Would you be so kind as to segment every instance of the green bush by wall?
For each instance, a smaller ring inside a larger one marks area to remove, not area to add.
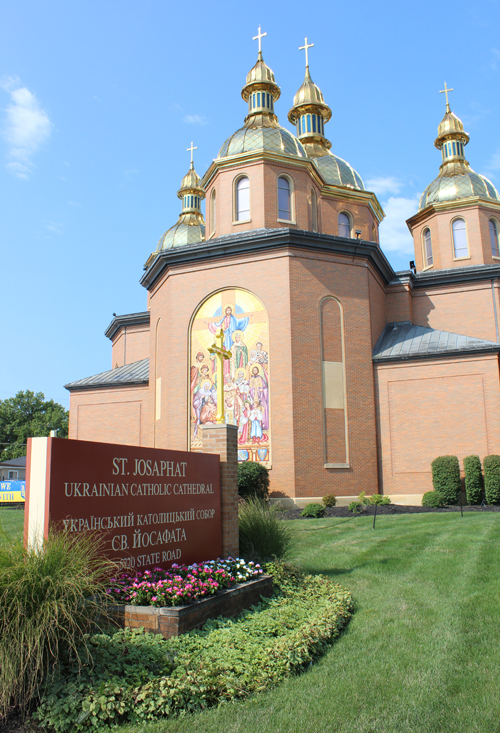
[[[460,470],[459,462],[457,456],[448,455],[437,457],[431,464],[432,470],[432,477],[434,490],[438,493],[444,505],[456,504],[459,499],[461,491]]]
[[[302,511],[301,514],[302,517],[319,518],[323,517],[325,513],[325,507],[320,504],[316,503],[311,503],[306,505]]]
[[[422,503],[421,501],[423,507],[438,508],[442,507],[443,503],[439,494],[435,491],[429,491],[424,494],[422,498]]]
[[[249,462],[239,463],[238,468],[238,494],[244,498],[252,496],[260,499],[267,500],[269,488],[269,472],[267,468],[260,463],[248,461]]]
[[[496,504],[500,504],[500,455],[493,455],[485,456],[483,463],[484,471],[484,485],[486,502],[491,505]]]
[[[463,462],[465,475],[465,487],[467,500],[470,505],[477,505],[481,503],[483,496],[484,484],[480,458],[476,455],[472,455],[464,458]]]

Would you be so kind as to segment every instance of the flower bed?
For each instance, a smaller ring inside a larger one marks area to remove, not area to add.
[[[251,562],[247,563],[242,559],[229,558],[225,560],[220,559],[187,566],[174,564],[168,571],[157,567],[152,571],[137,572],[134,576],[124,572],[118,577],[111,580],[112,585],[106,590],[109,596],[116,604],[163,607],[172,606],[185,606],[196,601],[213,596],[222,591],[231,588],[237,584],[257,579],[264,573],[258,564]]]

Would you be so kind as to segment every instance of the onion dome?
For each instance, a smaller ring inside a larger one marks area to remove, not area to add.
[[[500,201],[500,196],[494,185],[485,177],[473,171],[465,157],[464,150],[470,139],[468,133],[464,131],[463,122],[451,111],[448,100],[448,93],[452,89],[447,89],[445,83],[446,103],[446,113],[438,128],[438,136],[433,144],[442,152],[442,163],[437,177],[424,191],[419,203],[419,211],[432,204],[449,202],[474,197],[479,197],[486,200]]]
[[[188,173],[183,177],[180,188],[177,193],[178,198],[182,200],[182,209],[178,220],[175,225],[166,231],[160,239],[155,252],[151,255],[146,263],[147,268],[160,251],[199,243],[205,240],[205,223],[201,208],[201,202],[206,195],[201,185],[201,180],[194,168],[192,153],[196,149],[191,142],[191,164]]]
[[[287,130],[279,125],[278,119],[274,112],[274,102],[280,98],[280,87],[276,84],[273,71],[266,64],[263,59],[261,47],[261,39],[268,34],[262,34],[259,26],[258,35],[253,39],[259,41],[259,49],[257,62],[247,75],[245,84],[241,92],[243,98],[248,104],[248,112],[243,126],[227,139],[219,151],[218,158],[222,158],[261,150],[298,157],[307,157],[304,148],[294,136]]]
[[[288,118],[291,123],[296,125],[298,139],[327,184],[364,190],[363,182],[360,176],[347,162],[330,152],[331,142],[325,137],[324,126],[331,118],[332,112],[329,106],[325,103],[323,95],[320,89],[313,81],[310,74],[308,60],[308,49],[315,45],[309,44],[306,37],[305,45],[298,50],[305,50],[306,58],[306,67],[304,81],[294,97],[293,105],[288,114]]]

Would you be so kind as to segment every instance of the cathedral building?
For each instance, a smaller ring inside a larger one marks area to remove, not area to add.
[[[228,137],[202,179],[195,170],[191,143],[191,165],[177,193],[182,207],[178,221],[166,231],[145,264],[141,282],[148,292],[145,312],[115,316],[105,333],[112,343],[112,369],[66,385],[71,394],[70,438],[185,450],[201,449],[200,426],[215,422],[218,406],[217,388],[222,380],[225,421],[237,426],[239,461],[258,461],[270,469],[272,497],[290,497],[298,506],[332,492],[345,503],[360,493],[383,493],[400,503],[419,503],[422,493],[432,488],[430,462],[437,456],[500,453],[499,315],[500,261],[500,196],[491,182],[473,171],[464,155],[470,137],[448,104],[434,144],[443,156],[438,175],[422,194],[418,210],[407,222],[414,240],[414,269],[395,273],[384,254],[378,226],[385,215],[375,194],[366,190],[360,174],[333,152],[326,128],[332,113],[310,73],[306,38],[306,73],[287,116],[296,134],[281,126],[276,113],[281,91],[262,55],[260,28],[258,60],[249,72],[241,93],[248,110],[242,127]],[[219,370],[210,349],[222,329],[223,347],[232,354]]]

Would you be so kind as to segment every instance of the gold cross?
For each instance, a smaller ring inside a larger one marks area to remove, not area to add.
[[[222,328],[216,336],[216,342],[208,350],[209,353],[215,355],[217,360],[217,411],[216,424],[225,424],[224,393],[224,373],[223,366],[224,360],[230,359],[232,355],[230,351],[226,350],[223,345],[224,339],[224,332]]]
[[[192,144],[194,143],[192,141],[191,143],[191,147],[186,150],[191,152],[191,165],[193,165],[193,152],[198,148]]]
[[[299,50],[305,50],[306,68],[309,66],[308,59],[308,49],[314,46],[314,44],[308,44],[308,40],[306,36],[305,40],[305,44],[303,47],[299,47]]]
[[[266,36],[267,36],[267,32],[265,33],[261,33],[261,28],[259,25],[257,36],[253,37],[253,40],[258,40],[259,46],[259,54],[261,54],[261,39]]]
[[[454,90],[452,89],[448,89],[446,83],[446,81],[444,84],[445,88],[444,90],[440,90],[440,93],[445,93],[446,97],[447,112],[448,111],[450,111],[448,96],[448,93]]]

